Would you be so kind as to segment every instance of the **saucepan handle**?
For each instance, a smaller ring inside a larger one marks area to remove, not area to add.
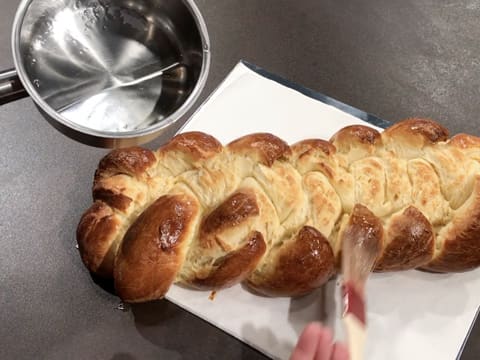
[[[0,105],[22,98],[27,97],[28,95],[21,82],[19,78],[15,69],[10,69],[5,71],[0,71]]]

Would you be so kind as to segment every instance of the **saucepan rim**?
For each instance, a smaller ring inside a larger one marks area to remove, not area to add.
[[[44,101],[35,88],[25,69],[20,49],[20,36],[24,19],[29,7],[31,3],[39,0],[22,0],[17,9],[13,24],[11,39],[11,43],[14,65],[19,78],[28,94],[39,108],[49,117],[57,122],[62,126],[72,130],[82,136],[111,140],[120,139],[118,140],[126,139],[147,137],[168,127],[179,120],[192,106],[199,96],[205,85],[210,67],[210,42],[205,22],[198,8],[193,0],[181,0],[187,7],[194,19],[202,41],[202,64],[199,77],[195,84],[194,88],[190,94],[180,107],[163,120],[151,126],[142,129],[122,132],[96,130],[76,123],[63,116]]]

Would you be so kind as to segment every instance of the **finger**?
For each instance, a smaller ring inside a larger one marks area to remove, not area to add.
[[[347,348],[344,344],[340,343],[335,343],[333,347],[333,350],[331,360],[349,360],[349,353]]]
[[[307,325],[300,336],[296,346],[289,360],[310,360],[314,359],[318,344],[320,338],[323,330],[322,326],[318,323],[311,323]]]
[[[330,360],[332,355],[333,347],[333,337],[331,331],[327,328],[322,328],[318,341],[317,347],[315,355],[314,360]]]

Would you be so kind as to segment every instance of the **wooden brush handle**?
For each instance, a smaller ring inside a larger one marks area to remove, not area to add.
[[[347,343],[349,351],[350,360],[363,360],[365,351],[366,332],[366,328],[364,324],[356,317],[352,313],[348,313],[343,317],[343,321],[347,336]]]

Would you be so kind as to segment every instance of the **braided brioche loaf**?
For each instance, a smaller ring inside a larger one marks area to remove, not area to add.
[[[382,247],[374,269],[378,271],[393,271],[419,268],[435,272],[457,272],[470,270],[480,265],[480,138],[462,134],[449,139],[447,130],[432,120],[409,119],[393,125],[382,133],[365,126],[350,126],[342,129],[329,141],[314,139],[302,141],[291,146],[273,135],[264,133],[247,135],[223,147],[213,136],[198,132],[180,134],[155,152],[138,147],[114,150],[101,160],[94,179],[93,192],[94,203],[83,215],[77,228],[77,238],[83,262],[92,273],[113,279],[117,293],[126,302],[139,302],[162,298],[174,281],[201,289],[220,289],[242,282],[257,292],[272,296],[294,296],[304,294],[324,284],[339,268],[342,233],[349,221],[368,224]]]

